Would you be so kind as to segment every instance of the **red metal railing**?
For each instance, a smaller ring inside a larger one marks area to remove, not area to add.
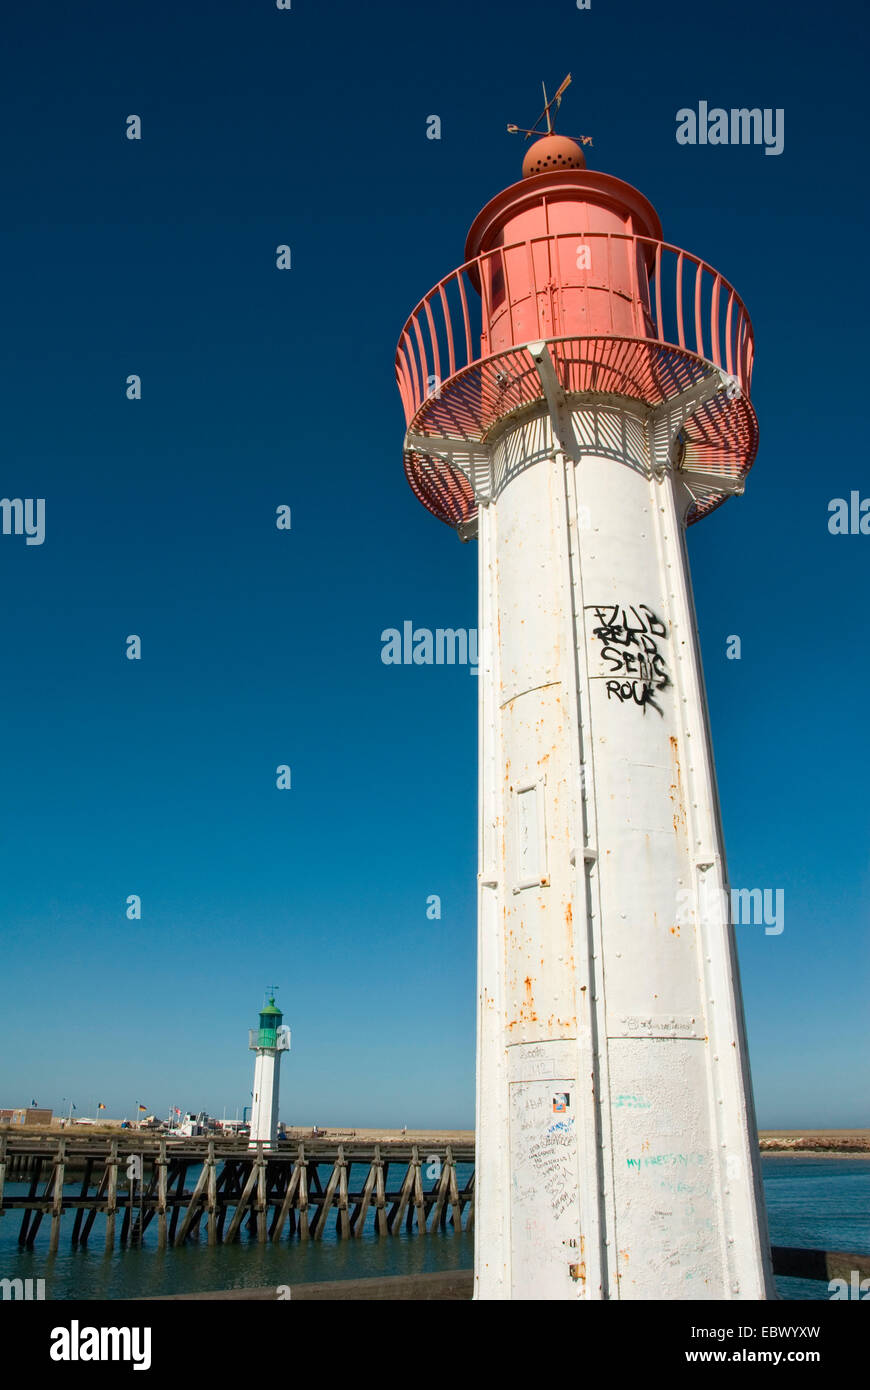
[[[730,284],[714,269],[682,249],[647,238],[614,233],[552,234],[494,249],[453,271],[422,299],[405,324],[397,349],[396,372],[407,425],[413,420],[422,405],[466,369],[509,350],[513,346],[538,339],[585,338],[637,340],[673,347],[709,362],[735,376],[745,396],[749,396],[754,348],[751,321],[742,300]]]

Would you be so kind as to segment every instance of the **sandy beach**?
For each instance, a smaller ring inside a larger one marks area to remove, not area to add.
[[[817,1157],[870,1158],[870,1129],[840,1130],[763,1130],[759,1131],[759,1146],[762,1154],[791,1155],[798,1157]]]

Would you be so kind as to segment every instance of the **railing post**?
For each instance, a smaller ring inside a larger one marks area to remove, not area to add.
[[[217,1180],[215,1146],[214,1140],[209,1140],[207,1160],[208,1170],[207,1193],[207,1243],[214,1246],[217,1242]]]
[[[55,1167],[52,1206],[52,1214],[49,1245],[49,1253],[56,1253],[58,1249],[61,1220],[63,1208],[63,1194],[66,1140],[61,1137],[58,1147]]]
[[[158,1175],[157,1192],[158,1234],[158,1249],[165,1249],[167,1242],[167,1165],[166,1142],[165,1136],[161,1136],[159,1142],[159,1150],[157,1160]]]
[[[107,1161],[108,1177],[106,1215],[105,1249],[107,1254],[113,1251],[114,1246],[118,1168],[118,1140],[114,1138],[111,1142],[110,1152]]]

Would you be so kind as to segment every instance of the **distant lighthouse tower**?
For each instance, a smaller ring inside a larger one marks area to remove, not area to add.
[[[466,243],[467,262],[429,291],[405,325],[397,352],[397,377],[407,424],[403,464],[412,489],[430,512],[479,545],[479,869],[476,1241],[476,1297],[508,1299],[764,1299],[773,1289],[719,807],[684,532],[742,488],[757,449],[757,421],[749,399],[754,334],[743,302],[721,275],[694,256],[663,242],[658,214],[642,193],[613,176],[588,170],[579,143],[551,132],[528,147],[521,181],[498,193],[476,217]]]
[[[276,1145],[279,1116],[279,1090],[281,1053],[290,1048],[290,1029],[283,1025],[283,1014],[276,1005],[273,992],[264,1004],[259,1014],[259,1027],[249,1031],[249,1049],[255,1051],[256,1055],[250,1135],[250,1146],[254,1147],[259,1142],[269,1146]]]

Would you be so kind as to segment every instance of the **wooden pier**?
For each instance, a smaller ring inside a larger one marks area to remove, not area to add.
[[[446,1228],[472,1230],[474,1215],[474,1143],[442,1144],[339,1142],[313,1139],[253,1149],[243,1140],[166,1138],[137,1132],[116,1137],[24,1136],[0,1135],[0,1216],[20,1211],[19,1246],[32,1250],[44,1218],[49,1217],[48,1251],[58,1251],[65,1214],[73,1248],[87,1246],[98,1214],[105,1217],[105,1250],[140,1244],[155,1218],[158,1248],[172,1248],[204,1236],[209,1245],[239,1241],[244,1226],[262,1244],[289,1238],[320,1240],[331,1227],[339,1238],[396,1236],[403,1232],[432,1233]],[[456,1165],[471,1165],[471,1175],[459,1186]],[[10,1193],[7,1184],[29,1182],[27,1193]]]

